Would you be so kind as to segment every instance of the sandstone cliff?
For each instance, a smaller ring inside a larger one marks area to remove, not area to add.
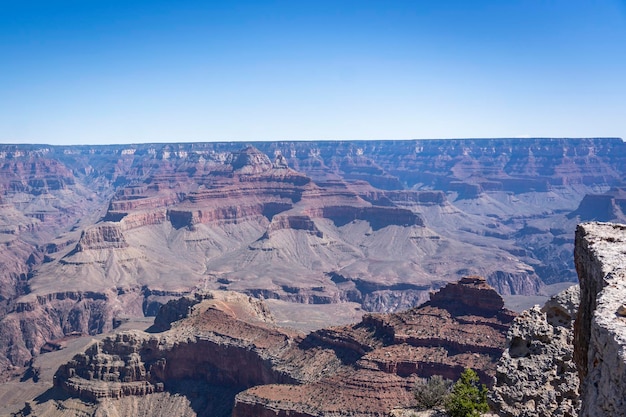
[[[581,301],[575,326],[574,355],[581,381],[581,416],[626,416],[626,326],[626,308],[624,304],[626,292],[626,226],[617,224],[603,223],[587,223],[579,226],[576,232],[576,244],[575,259],[580,281]]]

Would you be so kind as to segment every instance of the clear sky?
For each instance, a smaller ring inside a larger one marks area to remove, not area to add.
[[[201,1],[185,0],[0,0],[0,143],[47,143],[52,144],[259,140],[384,139],[535,136],[566,137],[615,136],[626,138],[626,0],[464,0]]]

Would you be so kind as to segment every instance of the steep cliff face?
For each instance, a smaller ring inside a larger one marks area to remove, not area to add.
[[[4,267],[0,271],[0,316],[1,318],[9,307],[9,302],[22,292],[26,283],[28,274],[30,270],[29,263],[29,259],[34,250],[33,246],[15,237],[9,237],[0,243],[0,261]]]
[[[68,188],[75,184],[74,176],[68,168],[57,160],[46,157],[47,152],[43,151],[31,154],[28,158],[21,158],[21,156],[26,156],[26,152],[17,149],[12,155],[11,159],[6,157],[10,155],[0,155],[2,162],[1,171],[6,173],[0,181],[1,188],[13,192],[37,195]]]
[[[183,298],[167,304],[156,319],[154,329],[167,331],[154,334],[136,331],[125,331],[95,343],[57,370],[54,381],[55,385],[74,397],[95,401],[114,400],[129,396],[141,396],[144,400],[138,408],[148,407],[153,400],[150,395],[168,391],[175,392],[186,380],[200,387],[207,383],[200,395],[205,394],[215,387],[227,387],[230,397],[216,397],[208,410],[222,410],[218,415],[229,416],[234,393],[253,386],[275,383],[301,383],[319,378],[335,371],[343,366],[331,349],[316,347],[304,350],[298,347],[298,333],[276,327],[271,315],[262,302],[241,294],[216,291]]]
[[[581,416],[626,416],[626,328],[626,307],[624,303],[626,296],[626,225],[607,223],[586,223],[577,227],[575,261],[580,280],[581,302],[575,326],[574,342],[575,348],[574,356],[581,381]]]
[[[110,301],[115,295],[109,292],[91,292],[70,291],[61,293],[50,294],[45,297],[28,297],[15,305],[15,313],[7,315],[0,322],[0,345],[3,349],[10,365],[21,367],[25,366],[32,357],[38,355],[41,349],[47,342],[56,340],[72,334],[89,334],[93,335],[112,330],[115,317],[120,313],[121,307],[115,305]]]
[[[89,250],[93,250],[115,248],[124,248],[128,247],[121,230],[117,225],[104,223],[89,229],[83,232],[76,247],[76,252],[83,252]]]

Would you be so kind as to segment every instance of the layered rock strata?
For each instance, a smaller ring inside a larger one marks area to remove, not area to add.
[[[155,326],[173,326],[169,331],[159,334],[153,334],[137,331],[122,332],[94,344],[60,368],[55,375],[55,384],[71,394],[83,399],[96,400],[134,395],[144,395],[161,392],[171,383],[185,379],[201,379],[210,381],[213,385],[229,385],[240,389],[260,384],[276,382],[285,383],[308,379],[322,371],[320,366],[339,367],[339,362],[327,355],[335,365],[327,363],[321,354],[316,364],[300,368],[280,358],[293,348],[293,341],[290,334],[275,328],[265,307],[257,301],[236,293],[212,292],[181,299],[169,304],[164,317],[159,316]],[[177,323],[168,323],[172,318],[182,318]]]
[[[576,240],[575,260],[580,282],[581,301],[575,326],[574,343],[575,348],[574,355],[581,382],[581,400],[582,406],[580,416],[626,416],[626,326],[626,225],[606,223],[585,223],[577,227]]]
[[[622,211],[626,145],[620,139],[542,139],[316,142],[265,142],[242,148],[242,143],[198,143],[89,146],[0,145],[0,329],[0,371],[25,365],[44,344],[67,336],[65,331],[87,333],[111,328],[119,316],[152,315],[169,299],[200,289],[227,289],[270,298],[309,303],[358,302],[367,311],[390,312],[410,308],[428,299],[428,292],[466,275],[481,274],[502,294],[541,294],[546,283],[574,279],[571,232],[580,218],[596,218],[600,210],[617,219]],[[599,206],[593,196],[576,210],[585,195],[603,193],[611,187],[611,202]],[[84,301],[97,293],[97,303]],[[56,317],[50,323],[41,314]]]
[[[497,306],[502,298],[479,277],[468,277],[455,284],[450,284],[432,297],[430,302],[404,313],[381,315],[367,315],[359,325],[328,329],[312,333],[304,340],[304,346],[330,346],[349,367],[329,377],[311,383],[296,385],[268,385],[251,388],[237,395],[233,415],[238,417],[257,416],[311,416],[326,415],[349,416],[386,416],[392,408],[412,406],[414,400],[411,391],[417,377],[427,377],[438,374],[455,380],[466,367],[476,368],[484,381],[489,383],[494,374],[496,361],[504,345],[504,336],[514,315]],[[472,295],[458,299],[454,296],[465,292]]]
[[[614,187],[604,194],[589,194],[584,197],[577,209],[567,216],[572,217],[579,216],[582,221],[592,221],[613,222],[622,223],[626,222],[626,188]]]
[[[504,346],[505,335],[514,314],[503,309],[500,296],[479,277],[469,277],[443,289],[424,305],[401,314],[369,314],[358,324],[324,329],[305,335],[277,327],[261,302],[242,295],[225,292],[213,292],[172,301],[162,308],[153,329],[162,333],[123,332],[95,344],[60,368],[55,375],[55,384],[74,397],[100,401],[133,395],[148,396],[170,391],[182,381],[201,380],[212,386],[230,387],[238,395],[220,400],[231,403],[233,416],[316,416],[321,415],[384,416],[393,408],[412,406],[412,388],[416,378],[437,374],[456,379],[466,366],[476,369],[485,382],[491,381],[495,371],[495,364]]]

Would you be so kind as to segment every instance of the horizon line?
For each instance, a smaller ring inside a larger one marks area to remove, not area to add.
[[[104,143],[96,143],[92,144],[88,143],[62,144],[16,142],[0,143],[0,147],[11,146],[34,146],[63,147],[87,147],[130,146],[167,145],[217,144],[246,143],[267,143],[296,142],[300,143],[329,142],[401,142],[434,141],[460,141],[483,140],[575,140],[619,140],[626,142],[623,137],[615,136],[599,136],[585,137],[565,136],[561,137],[549,136],[526,136],[494,137],[462,137],[440,138],[429,138],[395,139],[391,138],[375,139],[285,139],[268,140],[264,139],[254,140],[206,140],[188,141],[128,142]]]

